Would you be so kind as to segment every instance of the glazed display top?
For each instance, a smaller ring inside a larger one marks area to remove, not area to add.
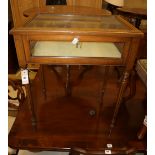
[[[52,7],[53,11],[51,12],[41,10],[39,11],[37,10],[36,12],[33,10],[34,15],[32,19],[20,27],[17,27],[12,30],[13,33],[29,33],[27,32],[39,33],[43,34],[44,33],[52,33],[79,34],[85,34],[90,35],[88,34],[99,35],[113,35],[111,34],[118,35],[123,35],[123,37],[127,36],[131,36],[135,37],[135,35],[137,36],[142,35],[141,31],[140,31],[133,26],[122,18],[121,16],[107,15],[103,15],[95,14],[93,15],[89,13],[83,14],[83,12],[79,13],[80,11],[78,13],[73,9],[74,7],[68,11],[62,11],[62,13],[58,12],[57,9],[54,9],[55,7]],[[61,9],[61,5],[60,7],[59,5],[59,9]],[[28,11],[32,13],[32,10]],[[63,9],[65,7],[63,6],[62,6]]]

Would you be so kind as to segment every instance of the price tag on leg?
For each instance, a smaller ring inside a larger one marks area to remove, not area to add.
[[[25,70],[21,70],[22,85],[23,84],[29,84],[28,71],[26,68]]]

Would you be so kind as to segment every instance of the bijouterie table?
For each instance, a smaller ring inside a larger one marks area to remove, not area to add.
[[[46,12],[41,10],[34,11],[32,8],[29,12],[33,12],[33,18],[22,26],[16,27],[10,30],[14,37],[18,59],[21,70],[29,72],[27,69],[27,64],[40,64],[40,66],[48,66],[52,65],[59,66],[65,65],[69,67],[74,65],[85,66],[107,66],[123,66],[123,73],[119,87],[117,91],[114,108],[110,118],[111,120],[109,126],[100,126],[99,132],[101,132],[102,128],[106,128],[107,135],[110,136],[112,128],[114,127],[121,103],[124,92],[125,92],[129,77],[134,65],[138,50],[139,42],[143,35],[143,33],[119,16],[110,15],[106,16],[99,14],[85,13],[83,11],[80,15],[80,7],[77,14],[74,7],[71,9],[67,12],[67,5],[64,12],[64,6],[56,6],[52,6],[50,12]],[[13,130],[17,129],[17,124],[20,125],[21,118],[24,119],[24,113],[26,116],[25,123],[22,128],[28,128],[31,134],[26,137],[25,135],[25,142],[20,139],[15,140],[17,145],[13,147],[37,149],[45,149],[49,150],[68,147],[71,148],[75,146],[70,144],[76,139],[76,146],[83,147],[85,148],[89,147],[100,148],[101,144],[100,139],[105,138],[96,134],[91,135],[91,133],[93,126],[90,127],[90,132],[87,136],[87,130],[83,131],[78,138],[73,136],[71,128],[65,128],[67,131],[60,135],[52,131],[59,131],[62,126],[57,127],[57,125],[49,123],[53,116],[52,112],[48,113],[48,117],[46,117],[46,121],[38,119],[39,114],[37,108],[40,108],[40,105],[47,104],[47,107],[51,108],[53,107],[46,103],[53,97],[48,97],[44,100],[40,99],[40,94],[38,93],[40,80],[37,77],[35,84],[31,88],[31,82],[29,81],[25,84],[27,96],[27,99],[21,107],[20,115],[15,123],[16,127]],[[12,132],[10,132],[10,145],[13,146],[13,142],[11,139],[15,138]],[[52,86],[48,79],[49,74],[45,74],[45,82]],[[45,130],[47,127],[47,119],[49,119],[48,124],[51,129],[51,135],[49,136],[50,130]],[[89,128],[89,122],[87,125],[82,120],[81,122]],[[74,97],[70,97],[72,101],[76,103]],[[44,132],[44,136],[39,134],[41,130]],[[45,123],[45,129],[43,123],[40,127],[40,121]],[[87,143],[81,141],[82,136]],[[24,132],[20,133],[19,136],[24,136]],[[84,101],[79,100],[80,106]],[[100,114],[96,114],[99,121]],[[61,124],[61,120],[54,123]],[[83,150],[76,150],[80,152],[84,154]],[[95,145],[91,140],[97,141]],[[64,103],[69,103],[64,98]],[[39,136],[36,141],[34,136]],[[32,120],[32,126],[28,122]],[[38,74],[43,74],[40,70]],[[93,116],[93,111],[89,113]],[[74,125],[76,119],[73,118]],[[32,139],[29,136],[33,134]],[[59,10],[63,7],[62,12]],[[97,124],[94,121],[93,119],[93,124]],[[58,110],[62,111],[58,106]],[[46,107],[44,113],[46,115]],[[66,112],[70,114],[70,110]],[[73,107],[73,114],[75,109]],[[29,76],[28,72],[26,76]],[[80,111],[80,108],[76,109]],[[71,134],[68,134],[70,130]],[[61,142],[61,136],[63,140]],[[89,139],[91,143],[88,143]],[[60,103],[63,102],[61,99]]]

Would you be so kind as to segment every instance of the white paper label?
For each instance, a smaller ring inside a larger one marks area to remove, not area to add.
[[[107,144],[108,149],[109,148],[112,148],[112,144]]]
[[[105,154],[111,154],[111,150],[105,150]]]
[[[72,41],[72,45],[73,43],[74,45],[78,43],[79,41],[79,39],[78,38],[74,38]]]
[[[28,71],[27,69],[21,71],[22,84],[29,84]]]

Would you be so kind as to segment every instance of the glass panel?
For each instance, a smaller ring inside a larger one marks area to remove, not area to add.
[[[98,57],[121,58],[121,54],[123,50],[124,44],[125,43],[116,43],[98,42],[79,42],[76,44],[70,43],[72,42],[54,41],[30,41],[30,47],[31,55],[39,57],[39,56],[56,57]]]
[[[129,29],[128,27],[124,25],[120,22],[119,22],[115,16],[89,16],[71,15],[60,15],[44,14],[40,14],[34,18],[30,23],[27,23],[26,27],[37,27],[54,28],[85,28],[90,29],[88,28],[105,29],[122,29],[124,30]]]

